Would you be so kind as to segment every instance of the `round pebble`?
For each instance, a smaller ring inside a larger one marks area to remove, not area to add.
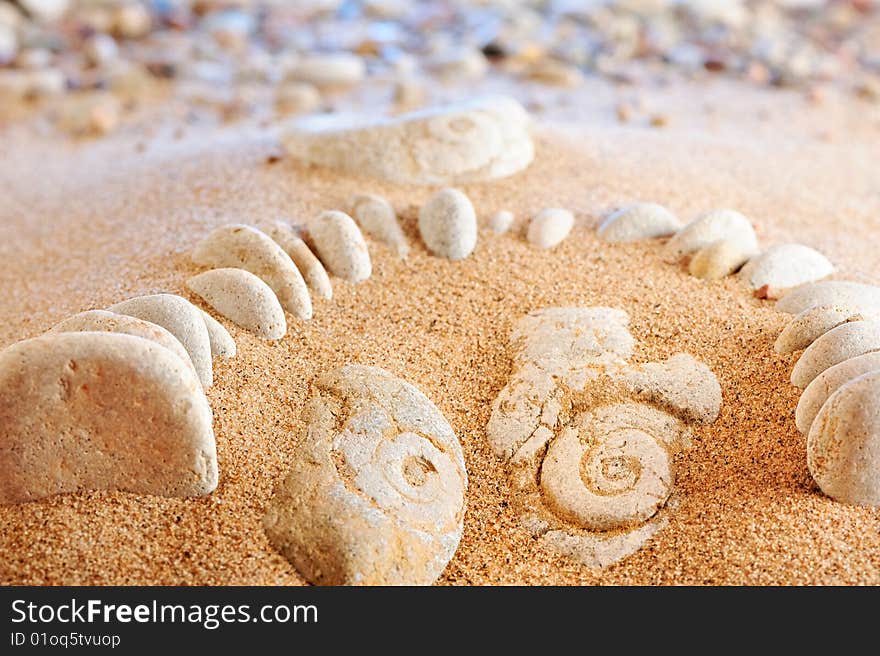
[[[828,259],[816,250],[800,244],[782,244],[772,246],[748,262],[739,274],[752,290],[761,290],[763,297],[777,299],[788,289],[824,278],[833,273],[834,267]]]
[[[348,215],[339,211],[326,211],[319,215],[313,223],[309,225],[309,234],[319,258],[332,274],[350,282],[356,283],[368,279],[372,272],[372,266],[366,242],[355,221]]]
[[[570,211],[560,208],[546,208],[533,217],[529,224],[527,232],[527,241],[541,249],[550,249],[562,242],[569,234],[574,224],[574,216]]]
[[[600,225],[597,231],[598,237],[604,241],[613,243],[638,241],[670,236],[679,231],[682,227],[680,222],[674,214],[662,206],[655,203],[637,203],[620,209],[608,215]]]
[[[419,232],[426,246],[433,254],[455,260],[466,258],[473,252],[477,241],[477,224],[475,210],[470,200],[463,192],[452,188],[441,190],[427,201],[420,209],[418,221]]]

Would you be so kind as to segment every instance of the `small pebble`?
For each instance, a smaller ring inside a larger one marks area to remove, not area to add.
[[[500,235],[506,233],[511,227],[514,220],[514,216],[512,212],[506,210],[502,210],[495,213],[490,219],[489,224],[492,231],[496,234]]]
[[[682,226],[677,217],[663,206],[653,203],[636,203],[613,212],[604,219],[597,231],[598,237],[604,241],[613,243],[638,241],[669,236],[679,231]]]
[[[562,242],[569,234],[574,224],[574,216],[570,211],[560,208],[547,208],[535,215],[530,222],[527,231],[527,241],[532,244],[542,249],[550,249]]]
[[[670,262],[677,262],[682,258],[720,240],[732,241],[744,254],[757,252],[757,240],[753,227],[747,218],[735,210],[721,209],[706,213],[686,225],[669,240],[664,248],[664,258]]]
[[[348,215],[339,211],[324,211],[308,228],[308,232],[315,249],[316,253],[331,274],[353,283],[361,282],[369,278],[372,272],[372,265],[366,242],[355,221]]]
[[[776,299],[783,295],[788,289],[824,278],[833,273],[834,267],[828,259],[816,250],[800,244],[783,244],[772,246],[749,261],[740,272],[740,276],[753,290],[764,289],[766,298]]]
[[[117,43],[111,36],[104,34],[96,34],[87,41],[84,47],[84,53],[91,64],[95,66],[105,66],[110,64],[117,59],[119,53]]]
[[[311,113],[320,108],[322,100],[320,93],[314,85],[306,83],[286,82],[279,85],[276,97],[276,110],[282,114],[294,114]]]
[[[354,85],[362,81],[366,74],[366,67],[362,58],[348,53],[338,53],[336,54],[316,54],[304,56],[298,60],[287,70],[287,79],[312,84],[319,87],[341,87]]]
[[[409,251],[409,246],[398,221],[396,213],[388,201],[381,197],[373,194],[358,194],[349,201],[352,216],[365,233],[390,247],[399,258],[406,258]]]
[[[207,271],[190,278],[186,283],[188,288],[199,296],[220,314],[234,323],[266,340],[277,340],[284,336],[287,330],[286,319],[283,309],[275,293],[263,280],[246,270],[235,268],[220,268]]]
[[[719,240],[697,251],[689,263],[688,270],[692,276],[706,280],[719,280],[735,272],[743,266],[753,254],[742,252],[737,242],[728,240]]]
[[[775,342],[774,349],[779,354],[789,353],[806,348],[817,339],[832,329],[848,321],[861,320],[880,321],[880,308],[868,308],[861,310],[853,306],[841,305],[821,305],[808,308],[794,317],[785,327]]]
[[[807,386],[800,397],[796,410],[795,417],[797,428],[803,434],[807,434],[821,408],[830,396],[842,386],[851,380],[868,373],[875,371],[880,371],[880,351],[875,351],[851,358],[826,369]]]
[[[462,192],[456,189],[447,188],[440,191],[430,198],[420,209],[418,221],[419,232],[429,251],[436,255],[455,260],[467,258],[473,251],[477,241],[477,226],[475,210],[469,198]]]

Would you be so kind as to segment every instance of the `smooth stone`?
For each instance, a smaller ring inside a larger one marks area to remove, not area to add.
[[[236,343],[227,329],[209,314],[200,309],[201,314],[208,332],[210,347],[212,356],[218,356],[226,358],[231,358],[235,357],[237,350]]]
[[[785,327],[775,342],[774,349],[777,353],[785,354],[804,349],[830,330],[846,322],[859,320],[880,321],[880,307],[860,310],[855,307],[835,304],[809,307],[794,317]]]
[[[797,314],[811,307],[819,305],[838,305],[853,306],[862,308],[875,307],[880,307],[880,287],[849,281],[835,281],[809,283],[791,290],[778,300],[775,307],[778,311],[793,314]]]
[[[475,210],[469,198],[459,190],[448,188],[435,193],[420,209],[418,220],[418,226],[421,237],[430,252],[436,255],[455,260],[467,258],[473,251],[477,241],[477,224]]]
[[[257,228],[262,230],[281,246],[295,264],[309,288],[323,298],[332,299],[332,284],[325,268],[300,236],[287,224],[281,221],[268,221],[258,224]]]
[[[560,243],[567,237],[574,225],[574,216],[570,211],[560,208],[547,208],[535,215],[529,224],[527,232],[527,241],[541,249],[551,249]]]
[[[351,215],[365,233],[390,247],[398,258],[406,258],[410,250],[394,209],[387,200],[374,194],[357,194],[350,201]]]
[[[736,241],[726,240],[719,240],[697,251],[689,263],[688,270],[692,276],[706,280],[719,280],[734,273],[744,265],[754,253],[743,252],[740,246]]]
[[[534,157],[534,147],[529,133],[530,119],[523,107],[510,98],[493,96],[475,99],[464,103],[421,110],[391,118],[333,115],[307,117],[294,122],[283,138],[285,148],[294,158],[349,174],[363,176],[400,184],[445,185],[486,181],[511,175],[527,167]]]
[[[853,379],[870,372],[880,370],[880,351],[875,351],[851,358],[830,367],[817,376],[804,390],[799,400],[795,414],[795,419],[798,430],[803,434],[807,434],[820,409],[832,394],[843,385]]]
[[[717,241],[726,240],[735,244],[741,252],[748,253],[758,252],[757,239],[752,225],[745,216],[733,210],[721,209],[706,213],[686,225],[667,242],[664,248],[664,258],[670,262],[677,262],[683,258]]]
[[[802,389],[806,388],[814,378],[830,367],[843,361],[872,351],[880,350],[880,323],[868,321],[854,321],[837,326],[820,337],[805,350],[793,368],[791,375],[792,384]]]
[[[287,71],[287,79],[311,84],[320,87],[333,87],[350,86],[360,82],[366,77],[366,67],[362,58],[349,53],[334,53],[332,54],[312,54],[304,56],[295,61]]]
[[[807,440],[807,462],[810,473],[823,492],[837,501],[868,506],[880,506],[880,372],[874,371],[847,382],[826,401],[812,425]]]
[[[680,230],[682,225],[678,218],[666,208],[656,203],[636,203],[610,213],[598,227],[597,236],[604,241],[614,243],[631,242],[666,237],[674,234]]]
[[[106,332],[59,332],[16,343],[0,352],[0,503],[15,503],[38,500],[57,494],[91,490],[111,490],[176,497],[199,496],[213,492],[219,480],[211,410],[198,378],[177,354],[156,342],[131,335]]]
[[[233,268],[221,268],[207,271],[190,278],[186,283],[188,288],[199,296],[220,314],[242,327],[267,340],[277,340],[284,336],[287,329],[286,320],[283,309],[273,291],[263,280],[246,270]]]
[[[372,272],[372,265],[366,242],[355,221],[348,215],[339,211],[327,211],[322,213],[308,226],[308,232],[318,257],[333,275],[353,283],[361,282],[369,278]]]
[[[167,330],[159,325],[130,316],[102,310],[91,310],[74,315],[63,320],[54,326],[49,332],[109,332],[126,334],[151,340],[175,353],[195,373],[191,358],[179,340]]]
[[[491,229],[496,235],[500,235],[506,233],[511,227],[514,221],[514,216],[512,212],[505,210],[497,212],[490,218],[489,224]]]
[[[197,265],[215,268],[236,268],[246,270],[262,279],[274,292],[283,308],[298,318],[306,320],[312,318],[312,305],[307,286],[300,272],[288,254],[272,238],[253,226],[236,224],[217,227],[195,247],[192,258]]]
[[[377,367],[348,365],[320,376],[315,383],[316,392],[305,408],[306,433],[292,455],[290,472],[278,486],[262,521],[270,543],[311,583],[326,585],[429,585],[438,578],[458,548],[463,526],[467,477],[461,446],[449,423],[425,395],[410,384]]]
[[[199,309],[180,296],[165,293],[132,298],[108,307],[108,311],[138,318],[158,325],[169,331],[185,348],[205,389],[209,388],[213,383],[213,374],[210,341],[208,331]]]
[[[766,298],[777,299],[787,290],[797,286],[822,279],[834,272],[834,267],[828,259],[816,250],[800,244],[782,244],[772,246],[748,262],[740,272],[740,277],[754,290],[761,290]]]

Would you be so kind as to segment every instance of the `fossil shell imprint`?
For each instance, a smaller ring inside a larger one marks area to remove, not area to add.
[[[495,401],[486,434],[496,454],[508,462],[515,505],[526,527],[552,548],[592,567],[604,567],[634,552],[667,521],[659,512],[672,493],[674,478],[672,455],[689,444],[688,422],[714,422],[720,410],[721,389],[710,369],[687,354],[678,354],[661,363],[627,366],[634,342],[626,327],[629,317],[622,311],[609,308],[549,308],[531,313],[517,322],[513,330],[514,364],[511,379]],[[607,387],[613,393],[613,401],[604,392]],[[578,400],[583,392],[589,401]]]
[[[424,585],[435,581],[454,554],[461,538],[467,477],[462,453],[457,437],[438,409],[415,387],[377,367],[347,365],[318,377],[315,394],[308,403],[305,416],[309,431],[295,451],[290,472],[278,486],[264,517],[264,527],[272,545],[280,551],[306,579],[315,584]]]
[[[441,185],[486,181],[511,175],[525,168],[534,158],[534,148],[529,132],[530,118],[521,105],[511,98],[494,96],[475,99],[465,103],[436,107],[391,118],[333,115],[308,117],[294,123],[283,139],[286,150],[295,158],[344,172],[402,184]]]

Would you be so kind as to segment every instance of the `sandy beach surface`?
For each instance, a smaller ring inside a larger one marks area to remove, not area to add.
[[[0,347],[39,334],[69,314],[106,306],[133,295],[166,291],[190,297],[183,282],[199,270],[188,257],[196,242],[218,224],[280,218],[306,223],[321,210],[342,208],[351,194],[364,191],[385,195],[398,211],[413,251],[403,262],[378,242],[369,242],[375,273],[358,286],[335,279],[333,300],[316,300],[312,321],[291,320],[287,337],[269,344],[227,322],[239,348],[236,359],[215,361],[215,386],[210,390],[220,469],[219,489],[203,499],[175,499],[106,492],[84,493],[0,508],[0,584],[304,584],[294,568],[270,546],[259,522],[305,426],[300,415],[316,374],[346,363],[377,364],[419,387],[443,412],[462,442],[470,481],[462,542],[440,584],[880,584],[880,510],[842,505],[821,494],[807,471],[804,440],[793,424],[798,392],[787,379],[797,355],[777,355],[771,348],[787,317],[748,293],[736,277],[707,284],[660,260],[661,243],[603,244],[594,227],[609,210],[635,200],[662,202],[686,221],[705,210],[732,206],[751,218],[764,245],[796,241],[823,251],[839,267],[835,277],[878,283],[880,276],[877,248],[880,225],[880,112],[878,106],[832,90],[817,103],[801,92],[750,88],[734,80],[694,83],[678,81],[639,90],[667,125],[653,128],[642,119],[620,124],[613,108],[628,91],[595,80],[535,113],[537,156],[530,168],[510,178],[465,187],[482,222],[477,249],[465,262],[432,258],[417,237],[416,215],[432,188],[391,186],[308,167],[282,156],[276,124],[217,125],[182,106],[155,116],[147,110],[104,140],[60,140],[40,118],[17,117],[0,128]],[[669,525],[635,554],[599,573],[556,554],[532,538],[511,507],[507,474],[487,444],[485,430],[492,402],[510,374],[508,338],[514,320],[531,310],[552,305],[609,306],[627,311],[637,343],[634,361],[645,362],[687,351],[713,368],[723,389],[723,407],[717,423],[696,429],[693,448],[676,457],[677,477]],[[540,208],[569,207],[578,218],[573,235],[552,251],[539,251],[523,240],[522,224]],[[510,233],[497,237],[487,227],[488,218],[501,208],[514,211],[518,222]],[[533,108],[542,91],[519,90]]]

